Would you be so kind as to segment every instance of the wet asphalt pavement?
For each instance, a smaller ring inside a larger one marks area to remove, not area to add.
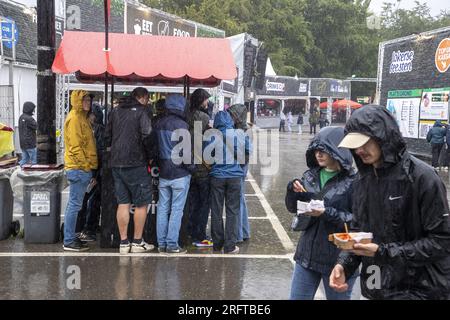
[[[292,259],[299,233],[289,231],[292,217],[287,211],[284,204],[284,199],[287,182],[295,177],[299,177],[306,170],[305,151],[311,137],[308,133],[301,135],[293,133],[280,133],[278,146],[280,150],[273,155],[279,154],[279,171],[272,175],[260,175],[260,165],[252,165],[246,184],[246,197],[249,210],[251,233],[251,239],[239,245],[241,250],[238,255],[213,254],[212,249],[188,248],[188,254],[176,255],[160,254],[156,252],[145,254],[120,256],[117,249],[100,249],[96,243],[91,244],[91,251],[84,253],[69,253],[63,252],[61,243],[48,245],[25,244],[22,239],[16,238],[0,241],[0,300],[7,299],[156,299],[160,300],[183,299],[275,299],[289,299],[290,283],[294,265]],[[356,283],[353,298],[360,299],[359,283]],[[440,172],[441,177],[445,180],[448,189],[448,172]],[[323,291],[319,290],[316,299],[324,299]],[[16,206],[16,215],[20,215],[20,206]]]

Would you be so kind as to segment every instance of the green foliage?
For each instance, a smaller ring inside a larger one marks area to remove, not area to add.
[[[426,3],[420,3],[419,1],[415,1],[415,6],[411,9],[402,9],[390,2],[385,2],[383,6],[382,23],[381,36],[383,40],[387,40],[419,33],[443,27],[450,26],[450,13],[443,12],[437,17],[431,16],[430,9]]]
[[[117,16],[123,16],[124,12],[124,1],[122,0],[112,0],[111,3],[111,13]],[[91,0],[91,4],[102,8],[104,7],[104,0]]]
[[[443,12],[437,17],[432,17],[428,5],[416,1],[415,7],[409,10],[397,8],[397,3],[384,3],[380,29],[368,27],[367,20],[372,14],[369,9],[370,0],[143,0],[142,2],[151,7],[175,14],[187,19],[225,30],[227,36],[245,32],[250,33],[264,43],[276,71],[280,75],[295,75],[309,77],[329,77],[346,78],[354,74],[358,77],[376,77],[379,42],[450,25],[450,12]]]

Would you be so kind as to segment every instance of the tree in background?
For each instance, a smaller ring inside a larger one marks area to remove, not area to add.
[[[353,74],[366,77],[376,74],[379,37],[376,30],[372,30],[367,27],[367,19],[370,14],[368,10],[371,0],[307,0],[307,7],[305,15],[314,39],[314,46],[307,58],[310,67],[307,71],[307,75],[313,77],[328,77],[347,78]]]
[[[141,2],[151,7],[175,14],[188,19],[225,30],[227,36],[248,32],[263,42],[277,74],[290,76],[347,78],[354,74],[360,77],[377,77],[378,47],[380,42],[450,25],[450,12],[443,12],[437,17],[432,17],[428,5],[417,1],[413,9],[399,9],[399,0],[384,3],[380,29],[368,27],[367,19],[372,15],[369,9],[371,0],[195,0],[145,0]]]
[[[419,1],[415,1],[415,6],[411,9],[403,9],[399,8],[401,1],[397,1],[396,5],[390,2],[384,2],[383,7],[383,12],[381,16],[382,20],[382,28],[380,34],[383,41],[420,33],[431,30],[447,26],[450,26],[450,12],[443,11],[439,16],[433,17],[430,12],[430,9],[426,3],[420,3]]]

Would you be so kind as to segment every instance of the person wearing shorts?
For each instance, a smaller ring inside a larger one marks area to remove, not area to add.
[[[115,187],[115,192],[118,204],[117,215],[117,221],[121,239],[120,248],[120,254],[149,252],[155,247],[148,244],[142,239],[143,231],[147,216],[147,208],[151,201],[151,178],[147,170],[147,166],[151,158],[152,150],[150,141],[151,121],[145,108],[149,99],[148,91],[144,88],[139,87],[134,89],[130,97],[123,100],[118,107],[111,111],[105,134],[105,145],[111,149],[111,164]],[[134,223],[134,237],[131,244],[128,238],[128,228],[131,204],[135,204]]]

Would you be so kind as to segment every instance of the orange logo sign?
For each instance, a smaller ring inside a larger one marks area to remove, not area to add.
[[[442,73],[446,72],[450,67],[450,38],[445,38],[447,39],[442,40],[439,45],[436,52],[435,59],[435,63],[438,70]]]

